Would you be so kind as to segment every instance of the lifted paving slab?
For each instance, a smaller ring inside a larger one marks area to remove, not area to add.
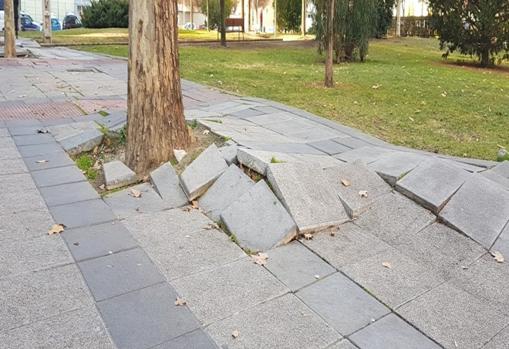
[[[237,157],[240,164],[249,168],[260,174],[265,175],[268,165],[272,162],[288,162],[295,161],[294,157],[288,154],[279,152],[275,152],[261,150],[243,149],[238,149]]]
[[[170,163],[166,163],[150,173],[150,178],[154,187],[168,207],[173,208],[183,206],[187,204],[188,200],[180,184],[179,177]]]
[[[391,152],[384,155],[374,162],[370,163],[368,167],[376,172],[391,185],[394,186],[398,180],[418,166],[421,163],[428,158],[418,154],[406,152]]]
[[[117,160],[103,164],[103,169],[105,180],[106,188],[109,190],[129,185],[137,181],[137,177],[135,173],[121,161]]]
[[[340,200],[331,189],[329,181],[322,169],[306,163],[276,163],[269,165],[267,172],[267,178],[277,196],[289,211],[296,223],[300,233],[315,232],[324,229],[337,226],[349,220]]]

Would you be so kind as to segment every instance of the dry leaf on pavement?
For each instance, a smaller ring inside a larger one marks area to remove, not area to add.
[[[255,255],[251,255],[252,260],[253,258],[254,263],[259,265],[261,266],[265,265],[268,258],[268,255],[265,253],[260,252]]]
[[[497,263],[503,263],[505,261],[504,256],[500,253],[502,252],[496,251],[492,251],[494,252],[490,252],[491,254],[494,258]]]
[[[232,335],[233,338],[237,338],[240,334],[241,333],[237,330],[234,330],[231,335]]]
[[[383,262],[382,265],[386,268],[390,269],[392,268],[392,264],[389,262]]]
[[[134,189],[131,189],[129,193],[129,195],[135,198],[140,198],[142,196],[142,192],[138,190]]]
[[[351,183],[348,179],[341,179],[341,182],[343,186],[348,187],[352,184]]]
[[[40,163],[38,164],[42,163],[46,163],[49,161],[47,160],[37,160],[36,163]]]
[[[359,196],[362,198],[367,198],[368,196],[368,192],[364,190],[360,190],[362,191],[359,191]]]
[[[193,205],[191,205],[193,209],[198,209],[199,207],[198,201],[197,200],[193,200],[191,204]]]
[[[61,224],[54,224],[50,229],[48,232],[48,235],[59,234],[63,232],[65,227],[65,225]]]
[[[186,300],[183,298],[177,297],[175,303],[176,306],[182,306],[187,304]]]

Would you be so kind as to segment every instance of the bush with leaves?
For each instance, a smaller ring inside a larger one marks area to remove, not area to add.
[[[129,8],[129,0],[93,0],[89,6],[84,7],[82,14],[82,22],[85,27],[92,28],[108,28],[112,27],[121,28],[128,28]]]
[[[218,29],[221,20],[220,11],[219,0],[208,0],[209,22],[209,29]],[[233,10],[235,4],[233,0],[225,0],[225,19],[229,17]],[[207,14],[207,0],[202,0],[199,4],[202,13],[206,16]]]
[[[277,0],[277,18],[278,30],[285,32],[299,31],[301,26],[302,6],[302,0]]]
[[[374,28],[373,36],[377,38],[382,38],[386,36],[388,30],[392,23],[393,17],[393,10],[397,0],[376,0],[376,20]]]
[[[478,57],[482,66],[486,67],[494,64],[499,53],[504,53],[500,58],[509,59],[509,0],[429,0],[429,7],[432,14],[432,25],[439,35],[441,49],[447,48],[447,53],[456,51]]]

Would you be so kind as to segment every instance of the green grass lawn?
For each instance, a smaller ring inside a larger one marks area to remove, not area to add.
[[[509,65],[490,70],[471,67],[469,57],[451,56],[447,62],[442,61],[437,41],[433,39],[406,38],[406,39],[373,41],[370,46],[370,54],[366,63],[341,64],[334,67],[336,87],[332,89],[323,88],[323,58],[309,45],[283,47],[279,46],[226,48],[210,47],[182,47],[180,51],[182,77],[242,94],[266,98],[294,106],[359,129],[392,143],[445,154],[494,160],[499,145],[509,146]],[[127,56],[127,46],[111,46],[82,47],[86,50],[122,56]],[[454,63],[461,59],[465,59],[464,66]]]

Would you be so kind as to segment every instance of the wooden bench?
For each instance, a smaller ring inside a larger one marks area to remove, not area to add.
[[[245,29],[244,26],[244,18],[226,18],[225,21],[225,32],[228,33],[239,33],[239,40],[240,38],[240,33],[242,33],[244,38]]]

